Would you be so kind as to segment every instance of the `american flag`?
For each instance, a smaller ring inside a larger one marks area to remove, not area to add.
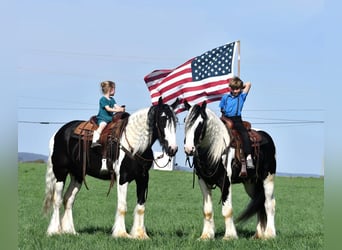
[[[203,101],[212,102],[220,100],[223,94],[227,93],[229,91],[228,82],[234,75],[233,71],[234,67],[236,42],[232,42],[208,51],[201,55],[191,59],[174,69],[156,70],[145,76],[144,79],[150,93],[152,104],[157,104],[160,96],[162,96],[164,102],[171,104],[175,101],[177,97],[181,100],[181,104],[185,98],[191,105],[203,103]],[[180,104],[176,111],[178,113],[184,110],[184,105]]]

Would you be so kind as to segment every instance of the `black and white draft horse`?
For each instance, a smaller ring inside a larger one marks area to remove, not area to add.
[[[178,99],[174,104],[170,105],[164,104],[161,98],[159,103],[149,108],[142,109],[130,115],[126,126],[121,137],[118,141],[119,147],[116,143],[112,143],[111,147],[117,147],[110,149],[114,152],[118,149],[116,154],[113,154],[112,159],[113,168],[117,185],[117,207],[114,224],[112,228],[112,237],[120,237],[144,239],[148,238],[145,227],[144,222],[145,203],[147,194],[149,176],[148,172],[152,165],[153,161],[153,152],[151,148],[155,141],[159,140],[164,152],[171,157],[175,155],[177,151],[176,138],[176,117],[173,109],[178,105]],[[82,152],[84,150],[81,145],[78,138],[73,135],[73,131],[83,121],[71,121],[60,128],[50,141],[50,153],[47,166],[44,208],[46,213],[52,206],[52,215],[46,234],[51,235],[64,233],[71,234],[76,234],[73,220],[72,209],[76,196],[79,191],[84,180]],[[127,205],[126,201],[128,185],[133,179],[136,183],[137,203],[134,210],[133,224],[129,235],[127,232],[125,224],[125,215],[127,211]],[[89,154],[85,170],[88,175],[101,179],[111,179],[110,174],[104,177],[100,172],[102,154],[93,149],[87,148]],[[70,183],[64,195],[63,191],[66,179],[70,174]],[[60,218],[60,207],[64,204],[64,215]]]
[[[215,236],[215,231],[212,198],[212,189],[217,186],[221,191],[222,213],[225,223],[225,230],[224,239],[231,239],[238,238],[233,219],[232,192],[231,185],[235,183],[243,183],[246,191],[251,199],[249,204],[237,219],[237,221],[245,221],[256,214],[258,220],[254,238],[268,239],[276,237],[275,220],[275,210],[274,181],[276,169],[275,146],[271,137],[265,131],[258,131],[265,142],[260,147],[257,162],[254,158],[255,169],[248,169],[248,176],[243,178],[239,177],[239,173],[240,169],[235,167],[233,163],[234,162],[235,148],[231,147],[230,144],[232,139],[228,130],[218,116],[206,106],[205,102],[201,105],[190,106],[185,100],[185,107],[189,111],[185,119],[185,142],[184,147],[185,153],[189,156],[193,156],[193,162],[196,174],[199,180],[199,184],[203,197],[203,206],[204,222],[202,234],[200,239],[213,239]]]

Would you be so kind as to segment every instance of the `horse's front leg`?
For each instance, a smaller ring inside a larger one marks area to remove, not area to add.
[[[122,185],[119,184],[120,175],[118,175],[117,178],[117,207],[114,224],[112,228],[112,237],[117,238],[121,237],[124,238],[130,238],[130,235],[127,233],[125,223],[125,216],[127,212],[127,196],[128,182],[127,182]]]
[[[145,176],[141,176],[139,180],[136,180],[137,198],[137,204],[134,210],[134,215],[132,228],[130,234],[133,238],[142,239],[149,239],[148,234],[147,236],[146,229],[144,223],[145,206],[146,198],[146,193],[148,186],[148,181],[149,177],[147,172]]]
[[[60,208],[62,205],[63,200],[62,199],[63,190],[64,186],[64,182],[60,181],[55,183],[53,198],[53,210],[51,218],[47,231],[47,235],[51,236],[52,235],[61,233],[60,214]]]
[[[231,148],[230,147],[227,155],[223,155],[222,160],[223,163],[225,167],[227,175],[225,176],[226,180],[223,181],[224,184],[221,191],[222,193],[222,214],[224,218],[225,224],[225,234],[223,238],[225,240],[233,239],[237,239],[238,238],[235,226],[233,219],[232,195],[232,186],[231,182],[232,170],[231,164],[233,159],[234,159],[235,153],[235,149]]]
[[[62,233],[75,234],[76,234],[76,231],[74,227],[73,217],[72,210],[73,206],[76,196],[80,189],[82,184],[76,181],[74,176],[71,175],[71,178],[69,186],[64,196],[64,209],[65,207],[64,215],[62,219]]]
[[[200,178],[199,181],[200,188],[202,192],[203,200],[203,208],[204,222],[203,227],[202,234],[200,238],[201,240],[214,239],[215,235],[214,214],[212,200],[212,195],[211,188],[210,190],[204,180]]]
[[[222,205],[222,216],[224,217],[225,225],[225,234],[223,238],[225,240],[236,239],[238,238],[235,226],[233,219],[232,195],[231,188],[232,184],[227,181],[225,181],[222,190],[222,200],[223,204]]]

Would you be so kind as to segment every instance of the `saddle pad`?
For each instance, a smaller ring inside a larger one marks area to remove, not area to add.
[[[265,138],[259,133],[255,130],[252,129],[248,131],[248,134],[251,142],[251,146],[254,147],[260,145],[262,145],[268,142],[266,138]],[[242,144],[242,140],[240,135],[238,131],[234,129],[232,129],[230,130],[233,137],[232,143],[232,147],[234,147],[236,148],[237,146]]]
[[[250,140],[253,142],[261,142],[262,138],[262,137],[257,131],[253,130],[249,130],[248,132]]]
[[[75,128],[74,133],[76,135],[85,136],[89,136],[93,134],[93,131],[97,129],[98,127],[97,125],[92,122],[88,121],[83,121],[85,122],[82,122]]]
[[[265,137],[261,135],[263,134],[258,133],[258,131],[254,130],[250,130],[249,132],[249,136],[252,143],[252,147],[259,145],[259,146],[264,144],[268,143],[267,137],[266,139]]]
[[[104,145],[106,145],[107,140],[109,136],[113,137],[120,138],[123,128],[127,125],[129,114],[125,112],[117,112],[113,117],[112,122],[108,123],[107,125],[102,132],[100,138],[100,142]],[[91,117],[90,121],[86,121],[82,122],[75,128],[73,136],[78,138],[85,139],[89,141],[92,140],[92,136],[94,131],[99,127],[96,123],[95,117]]]

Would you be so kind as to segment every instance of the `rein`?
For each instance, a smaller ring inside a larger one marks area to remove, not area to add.
[[[194,163],[191,164],[190,161],[190,157],[188,156],[186,157],[185,166],[188,162],[190,168],[193,168],[193,188],[194,190],[195,180],[195,174],[196,172],[194,167]]]
[[[199,145],[200,145],[204,137],[205,132],[202,130],[206,128],[206,123],[203,127],[199,137],[199,139],[195,147],[196,148],[194,157],[197,157],[194,159],[197,159],[197,165],[200,171],[201,175],[205,178],[212,178],[217,172],[219,168],[219,164],[216,164],[216,166],[214,170],[211,174],[207,174],[204,170],[205,170],[202,165],[201,162],[198,152]],[[185,166],[188,162],[190,168],[193,168],[193,189],[194,187],[195,179],[196,167],[194,167],[194,162],[190,163],[190,157],[188,156],[186,157]],[[230,145],[226,145],[225,149],[221,156],[226,155],[225,162],[223,163],[225,168],[227,167],[228,159],[228,154]],[[224,186],[226,180],[226,176],[224,176],[222,186]],[[212,187],[212,189],[215,189],[215,187]],[[222,196],[221,198],[221,203],[222,201]],[[226,171],[228,171],[227,168]]]

